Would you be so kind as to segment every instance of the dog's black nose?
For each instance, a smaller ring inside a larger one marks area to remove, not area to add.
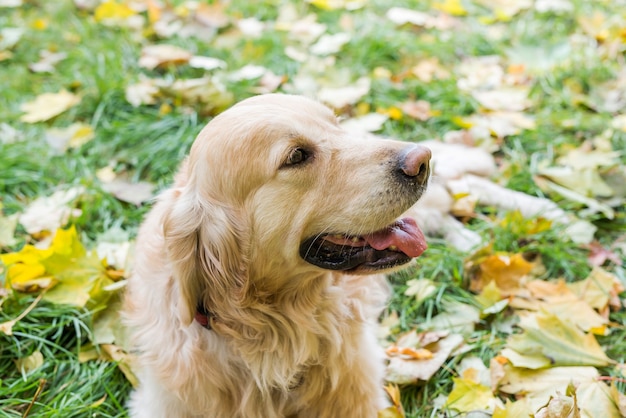
[[[431,158],[431,152],[428,148],[418,145],[414,145],[407,149],[403,154],[400,160],[400,169],[403,175],[420,185],[424,185],[427,181],[429,176],[429,162]]]

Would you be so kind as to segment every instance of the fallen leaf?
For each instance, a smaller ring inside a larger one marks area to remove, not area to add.
[[[116,362],[119,368],[134,388],[138,387],[139,381],[133,369],[135,365],[135,359],[133,355],[126,352],[120,347],[113,344],[103,344],[101,347],[104,352],[110,360]]]
[[[579,386],[583,384],[589,385],[595,383],[600,374],[595,367],[555,367],[542,370],[533,370],[513,367],[509,365],[505,365],[505,375],[501,382],[499,389],[502,392],[522,397],[529,402],[533,411],[537,411],[541,407],[547,403],[551,396],[555,395],[557,391],[564,392],[568,385],[572,383]]]
[[[407,115],[414,119],[421,121],[425,121],[429,119],[433,116],[429,102],[422,100],[417,101],[413,101],[405,102],[401,105],[402,112]]]
[[[563,394],[557,391],[555,396],[551,396],[547,404],[538,410],[534,417],[537,418],[579,418],[581,417],[577,403],[575,387],[571,383],[567,386],[565,394]]]
[[[29,356],[17,359],[14,361],[17,368],[20,372],[24,376],[29,374],[42,366],[44,362],[43,354],[38,350],[29,355]]]
[[[20,120],[27,123],[33,123],[46,121],[55,117],[69,109],[77,104],[81,101],[80,97],[62,89],[59,93],[45,93],[36,97],[34,101],[23,103],[20,108],[25,114],[20,117]]]
[[[229,74],[228,78],[230,81],[237,82],[245,80],[252,80],[260,78],[269,70],[265,67],[261,66],[249,64]]]
[[[153,198],[154,194],[155,185],[151,183],[142,181],[134,182],[119,177],[107,183],[102,183],[102,189],[110,193],[119,200],[139,206],[144,202],[148,201]]]
[[[203,56],[192,56],[189,60],[189,65],[194,68],[200,68],[209,71],[217,69],[223,69],[227,67],[227,65],[225,61],[216,58]]]
[[[506,403],[504,407],[496,406],[493,413],[492,418],[505,418],[530,417],[533,415],[534,411],[526,400],[524,399],[513,402],[507,399]]]
[[[93,306],[104,302],[113,294],[103,289],[114,282],[106,274],[105,268],[95,252],[87,252],[79,240],[75,228],[72,227],[66,230],[57,230],[50,247],[46,249],[40,249],[27,245],[18,252],[0,255],[0,260],[7,266],[6,285],[13,287],[15,283],[23,286],[24,282],[31,283],[33,279],[38,279],[50,277],[55,280],[46,286],[47,292],[42,293],[43,298],[51,303],[66,304],[82,307],[91,302]]]
[[[91,126],[83,123],[75,123],[63,128],[53,128],[46,130],[45,138],[47,143],[55,150],[57,154],[62,154],[66,152],[68,148],[73,149],[78,148],[90,141],[95,137],[95,132]]]
[[[71,217],[81,216],[82,211],[74,207],[75,203],[85,191],[84,187],[79,186],[64,190],[59,190],[47,197],[40,197],[29,204],[25,210],[19,217],[19,222],[29,234],[36,234],[45,231],[54,231],[67,224]]]
[[[528,87],[501,87],[501,88],[489,90],[475,90],[470,93],[484,108],[495,111],[518,112],[525,110],[533,103],[528,99],[529,89]]]
[[[363,77],[358,80],[355,84],[349,86],[333,88],[329,87],[324,87],[318,91],[318,99],[336,109],[342,109],[347,106],[354,104],[364,96],[370,92],[370,79]]]
[[[618,277],[611,273],[599,267],[595,267],[591,272],[588,277],[580,281],[568,284],[568,286],[576,295],[587,303],[593,308],[599,311],[604,311],[610,305],[619,309],[621,305],[618,295],[624,291],[624,287]]]
[[[495,398],[490,388],[474,381],[470,379],[458,378],[453,378],[454,386],[452,391],[448,396],[445,406],[460,412],[468,412],[476,410],[488,410]]]
[[[515,366],[521,366],[521,360],[525,361],[523,367],[535,368],[555,366],[607,366],[615,361],[608,358],[592,334],[586,334],[572,323],[547,312],[539,312],[522,316],[519,326],[523,329],[523,333],[510,336],[507,340],[507,348],[514,351],[519,355],[509,357]]]
[[[64,52],[52,52],[48,50],[41,50],[40,53],[40,59],[38,62],[30,64],[28,66],[30,70],[36,73],[42,73],[46,72],[51,73],[55,71],[55,65],[67,57],[67,54]]]
[[[225,86],[216,79],[209,77],[204,77],[193,79],[179,79],[174,81],[165,79],[155,79],[155,84],[159,89],[161,95],[174,99],[177,104],[199,107],[199,111],[204,114],[218,113],[231,105],[234,101],[234,97],[232,93],[226,90]]]
[[[355,133],[372,132],[381,130],[384,124],[389,118],[387,115],[376,113],[371,113],[364,115],[342,121],[341,125],[346,131]]]
[[[140,82],[127,86],[125,90],[125,98],[132,106],[137,107],[141,105],[151,105],[156,103],[156,98],[159,93],[159,87],[157,87],[155,79],[150,79],[144,76],[145,77],[140,77]]]
[[[550,180],[544,176],[539,175],[534,177],[535,183],[543,190],[547,192],[555,192],[568,200],[586,205],[590,213],[602,213],[607,218],[612,220],[615,216],[615,211],[608,205],[597,200],[558,184]]]
[[[172,65],[173,66],[188,63],[193,56],[192,53],[177,46],[166,44],[159,44],[157,45],[150,45],[146,46],[142,49],[140,58],[138,63],[140,67],[151,70]]]
[[[610,261],[619,266],[623,265],[621,256],[617,253],[603,246],[597,241],[592,241],[588,247],[590,251],[588,258],[588,261],[591,266],[596,267],[601,266],[608,261]]]
[[[424,344],[422,348],[426,349],[432,353],[432,357],[428,359],[407,359],[400,356],[391,357],[387,366],[386,373],[386,381],[399,384],[406,384],[415,383],[419,380],[427,381],[438,371],[450,355],[452,351],[462,344],[464,340],[462,336],[455,334],[446,335],[445,333],[424,333],[418,335],[413,331],[402,338],[396,343],[399,346],[406,346],[410,344]],[[434,336],[438,339],[428,343],[424,343]]]
[[[425,329],[438,330],[444,330],[459,333],[466,335],[473,331],[476,323],[480,322],[480,313],[479,309],[473,306],[459,302],[446,302],[442,303],[442,312],[432,318],[424,324]]]
[[[470,290],[477,292],[483,289],[489,282],[494,281],[499,289],[505,292],[509,292],[523,285],[523,281],[531,271],[533,267],[532,263],[525,260],[522,254],[497,253],[478,260],[474,264],[477,269],[476,273],[470,284]]]
[[[431,58],[427,58],[420,61],[414,66],[410,70],[413,75],[422,82],[429,83],[434,79],[444,80],[450,78],[450,72],[446,68],[441,65],[437,57],[433,57]]]
[[[406,282],[408,287],[404,293],[407,296],[415,296],[416,303],[419,305],[427,298],[433,294],[437,289],[432,280],[426,279],[413,279]]]
[[[610,197],[615,194],[609,185],[604,181],[597,170],[593,168],[589,169],[576,169],[572,167],[560,166],[540,168],[536,173],[563,187],[571,190],[588,197]]]
[[[590,382],[582,384],[576,387],[576,395],[581,417],[588,418],[606,417],[607,418],[619,418],[624,416],[620,411],[612,395],[611,390],[605,382],[599,380],[595,380]]]
[[[126,4],[113,0],[108,0],[101,3],[97,7],[94,12],[94,17],[97,22],[118,19],[126,19],[137,14],[133,9]]]
[[[467,15],[467,10],[463,6],[460,0],[442,0],[444,1],[437,2],[432,5],[433,8],[449,14],[455,16],[463,16]]]
[[[617,407],[622,417],[626,415],[626,396],[618,389],[616,384],[613,381],[610,389],[611,397],[613,401]]]
[[[405,416],[403,408],[401,401],[401,395],[400,390],[398,386],[394,384],[389,384],[384,387],[385,391],[392,403],[392,405],[385,409],[378,412],[378,418],[404,418]]]
[[[344,45],[350,41],[351,37],[348,33],[341,32],[331,35],[327,34],[321,36],[315,44],[310,47],[310,53],[317,55],[329,55],[338,53]]]

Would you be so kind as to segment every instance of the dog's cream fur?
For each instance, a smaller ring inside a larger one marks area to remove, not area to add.
[[[364,140],[342,131],[331,111],[310,99],[284,95],[265,95],[246,100],[215,118],[198,136],[172,187],[164,192],[142,226],[136,244],[135,268],[127,288],[125,316],[140,366],[140,385],[131,398],[130,407],[132,417],[266,417],[359,417],[374,417],[387,403],[383,388],[383,356],[374,336],[375,321],[386,300],[388,290],[383,274],[349,275],[316,267],[304,261],[297,251],[303,239],[334,230],[357,235],[376,231],[392,223],[417,200],[399,190],[389,168],[412,144],[388,140]],[[284,168],[283,163],[292,149],[303,144],[314,150],[314,157],[301,166]],[[214,314],[209,331],[193,320],[197,304],[202,303]]]

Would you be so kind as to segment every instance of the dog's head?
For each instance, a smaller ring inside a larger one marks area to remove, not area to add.
[[[398,141],[364,138],[347,133],[338,124],[335,116],[328,108],[310,99],[286,95],[263,95],[243,101],[212,120],[198,136],[178,178],[173,200],[164,220],[164,232],[168,254],[191,314],[199,298],[226,298],[232,301],[240,299],[253,287],[256,292],[274,292],[282,286],[305,277],[318,276],[327,270],[358,274],[390,269],[406,263],[426,250],[424,237],[412,218],[398,218],[414,204],[425,190],[429,174],[430,151],[423,147]]]

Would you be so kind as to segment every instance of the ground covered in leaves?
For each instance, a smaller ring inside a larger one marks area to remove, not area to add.
[[[0,0],[0,379],[0,417],[125,417],[123,406],[135,381],[115,311],[132,261],[132,240],[154,194],[167,185],[198,130],[213,116],[236,101],[256,94],[275,91],[311,95],[330,105],[349,126],[413,142],[431,138],[483,148],[496,158],[498,174],[491,179],[498,185],[555,201],[569,215],[570,226],[478,204],[474,195],[454,194],[453,214],[481,237],[484,243],[467,253],[434,236],[418,267],[393,277],[395,291],[391,307],[382,319],[381,338],[389,358],[387,389],[396,405],[380,413],[380,417],[473,416],[514,417],[618,417],[626,414],[626,311],[624,307],[626,236],[626,69],[626,4],[622,1],[546,0],[469,0],[395,1],[336,0],[199,2],[195,1]]]

